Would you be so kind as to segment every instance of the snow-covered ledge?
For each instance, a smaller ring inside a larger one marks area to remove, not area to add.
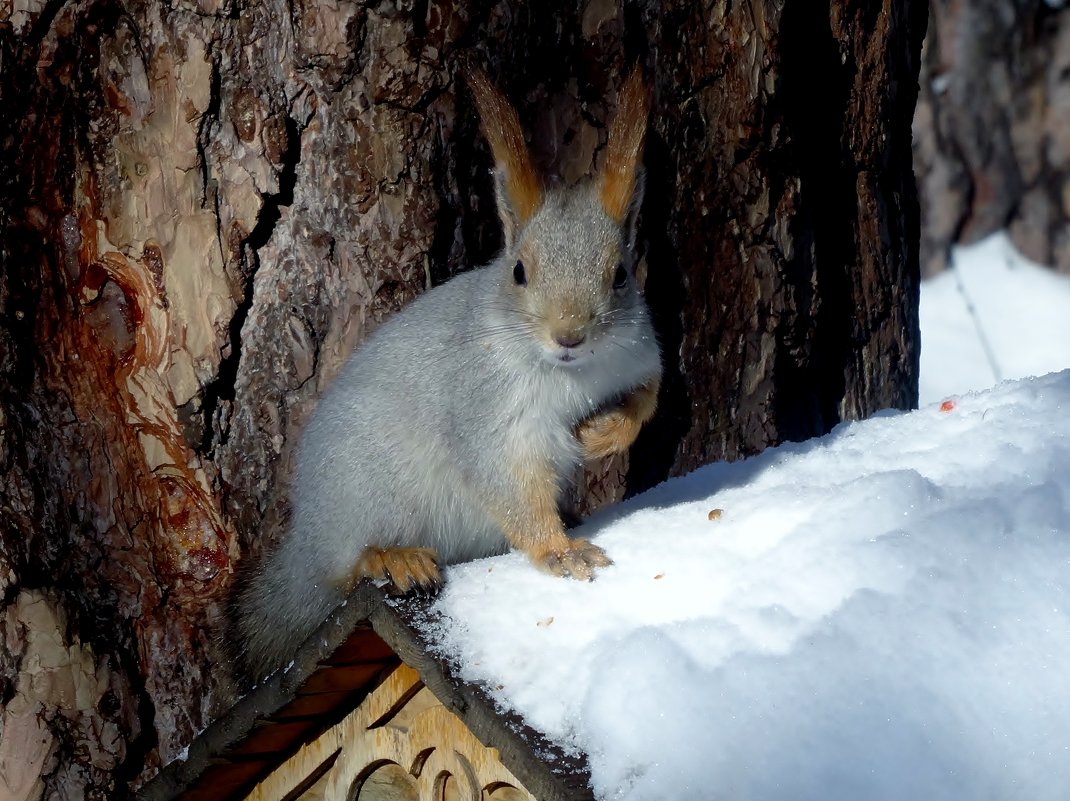
[[[617,562],[590,585],[543,576],[516,554],[453,567],[423,633],[468,681],[482,683],[501,708],[514,711],[566,750],[587,753],[596,797],[632,801],[673,798],[799,799],[1066,799],[1070,792],[1070,371],[1008,384],[920,409],[841,426],[824,438],[776,448],[741,463],[712,465],[639,496],[588,523],[580,533],[595,538]]]

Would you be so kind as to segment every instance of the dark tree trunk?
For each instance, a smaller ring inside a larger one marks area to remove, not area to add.
[[[916,160],[922,203],[921,266],[926,275],[945,268],[950,247],[957,243],[969,244],[1006,227],[1015,243],[1029,258],[1070,273],[1070,134],[1070,7],[1040,0],[934,0],[922,68],[921,91],[915,122]]]
[[[476,3],[146,2],[54,1],[0,13],[0,234],[0,555],[3,730],[0,755],[27,766],[7,787],[16,798],[113,798],[178,754],[224,700],[209,635],[237,560],[277,530],[299,425],[350,349],[380,321],[427,287],[491,256],[499,244],[486,149],[458,74],[464,57],[482,64],[519,108],[539,167],[569,183],[589,174],[605,138],[604,123],[629,62],[642,62],[655,85],[642,230],[648,285],[668,370],[660,411],[630,456],[589,481],[588,507],[715,459],[741,457],[780,441],[824,433],[839,421],[916,403],[918,210],[910,165],[910,132],[926,13],[921,1],[804,3],[578,2],[551,13],[538,4]]]

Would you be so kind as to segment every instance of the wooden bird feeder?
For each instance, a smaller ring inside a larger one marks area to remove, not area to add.
[[[428,619],[428,600],[390,600],[379,590],[365,583],[302,645],[290,667],[273,675],[240,700],[195,739],[184,758],[173,761],[136,793],[141,801],[575,801],[592,798],[585,761],[567,755],[515,715],[501,712],[482,688],[459,681],[447,662],[432,656],[416,622]]]

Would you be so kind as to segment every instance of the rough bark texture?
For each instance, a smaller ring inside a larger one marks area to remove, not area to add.
[[[0,664],[0,788],[15,798],[115,798],[179,753],[223,701],[209,635],[237,560],[278,528],[297,432],[319,392],[370,329],[425,288],[491,256],[499,244],[486,149],[458,74],[465,57],[483,64],[519,108],[538,167],[568,183],[588,175],[605,139],[604,123],[628,63],[644,63],[655,89],[642,228],[649,297],[665,353],[667,375],[659,413],[630,456],[591,479],[588,507],[717,458],[739,458],[776,442],[825,432],[838,421],[916,402],[918,217],[909,142],[926,8],[920,1],[804,3],[577,0],[554,10],[518,2],[312,2],[31,0],[0,8],[0,229],[3,245],[0,278]]]
[[[1065,224],[1070,213],[1070,9],[1062,3],[1033,0],[934,0],[923,61],[920,99],[914,124],[916,162],[922,206],[921,266],[925,275],[944,269],[951,244],[968,244],[1006,227],[1015,243],[1030,258],[1070,273],[1070,228]]]

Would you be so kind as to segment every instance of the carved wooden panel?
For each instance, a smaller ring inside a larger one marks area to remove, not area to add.
[[[497,749],[485,747],[422,683],[417,672],[403,663],[350,715],[296,753],[253,789],[246,801],[536,801],[499,760]]]

